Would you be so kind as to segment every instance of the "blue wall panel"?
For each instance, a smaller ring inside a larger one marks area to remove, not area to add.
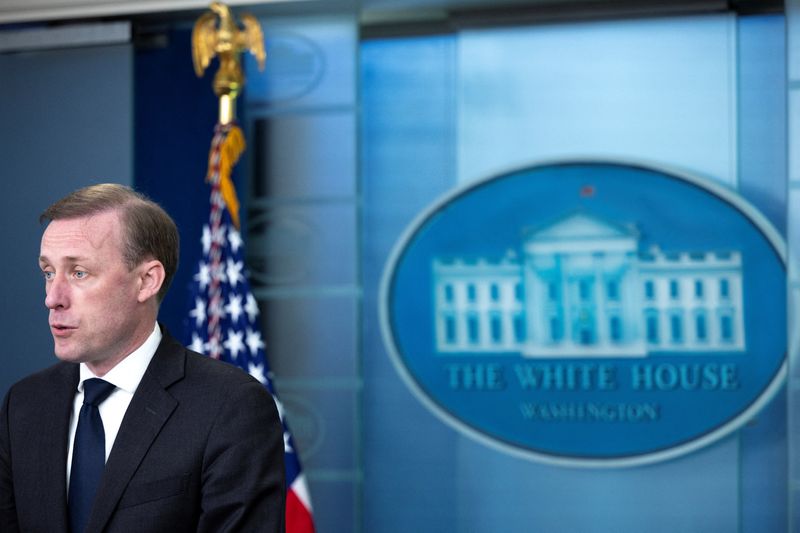
[[[6,283],[0,308],[0,319],[5,335],[0,378],[0,394],[20,378],[56,362],[44,304],[44,286],[37,262],[42,228],[38,222],[38,215],[51,203],[74,189],[94,183],[111,181],[126,184],[132,183],[132,48],[128,44],[74,49],[50,50],[0,55],[0,159],[2,166],[0,185],[1,211],[0,239],[10,255],[0,268]]]
[[[378,281],[393,243],[423,208],[459,183],[538,161],[589,156],[650,162],[714,179],[739,189],[781,227],[785,190],[783,105],[783,20],[781,16],[746,18],[716,16],[536,26],[494,30],[472,30],[445,36],[368,40],[362,46],[362,140],[364,327],[364,414],[365,526],[371,531],[596,531],[635,532],[782,531],[786,522],[785,395],[779,394],[753,421],[737,433],[699,451],[671,461],[635,468],[590,470],[549,466],[509,456],[462,436],[431,415],[405,387],[385,352],[376,314]]]
[[[787,174],[786,81],[785,51],[786,37],[784,17],[778,16],[741,17],[738,26],[738,132],[739,192],[757,207],[786,239]],[[787,470],[784,466],[787,450],[787,394],[783,391],[756,418],[741,430],[741,532],[756,533],[763,531],[785,531],[787,527],[787,514],[774,503],[784,499],[788,487]]]
[[[455,172],[455,110],[453,96],[455,88],[455,44],[451,36],[368,42],[362,45],[362,140],[363,250],[362,254],[364,298],[363,339],[364,404],[363,425],[364,451],[364,530],[372,532],[453,531],[458,511],[458,495],[455,488],[460,483],[456,448],[460,437],[421,406],[400,381],[381,341],[377,310],[377,287],[384,264],[393,243],[404,227],[431,199],[446,191],[453,183]]]

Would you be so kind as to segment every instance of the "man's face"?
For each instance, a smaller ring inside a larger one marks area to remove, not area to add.
[[[103,375],[136,348],[143,340],[139,338],[144,317],[141,303],[137,300],[140,284],[139,269],[129,270],[122,257],[122,228],[117,212],[110,211],[87,217],[52,221],[47,227],[42,237],[39,263],[45,279],[45,304],[49,310],[49,324],[54,340],[56,356],[61,360],[78,363],[83,361],[98,375]],[[153,321],[143,326],[152,331]]]

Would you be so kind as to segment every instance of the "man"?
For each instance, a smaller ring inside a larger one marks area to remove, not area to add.
[[[56,533],[239,532],[283,531],[284,525],[284,477],[282,429],[273,399],[259,382],[237,368],[186,350],[155,322],[160,304],[178,265],[178,231],[173,221],[159,206],[125,186],[106,184],[81,188],[49,207],[41,217],[49,222],[42,237],[39,262],[45,281],[45,298],[56,355],[60,362],[13,385],[0,410],[0,531]]]

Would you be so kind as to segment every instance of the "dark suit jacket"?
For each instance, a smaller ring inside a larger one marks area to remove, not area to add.
[[[110,454],[87,528],[87,533],[266,532],[283,531],[285,502],[282,428],[273,399],[259,382],[236,367],[188,351],[166,332],[128,408]],[[68,533],[66,489],[66,465],[68,449],[68,425],[79,377],[78,365],[61,362],[14,385],[7,394],[0,415],[0,532]]]

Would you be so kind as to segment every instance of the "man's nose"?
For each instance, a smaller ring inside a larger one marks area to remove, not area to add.
[[[67,282],[62,276],[55,275],[53,279],[46,284],[46,293],[45,304],[48,309],[67,308],[69,304],[69,288]]]

